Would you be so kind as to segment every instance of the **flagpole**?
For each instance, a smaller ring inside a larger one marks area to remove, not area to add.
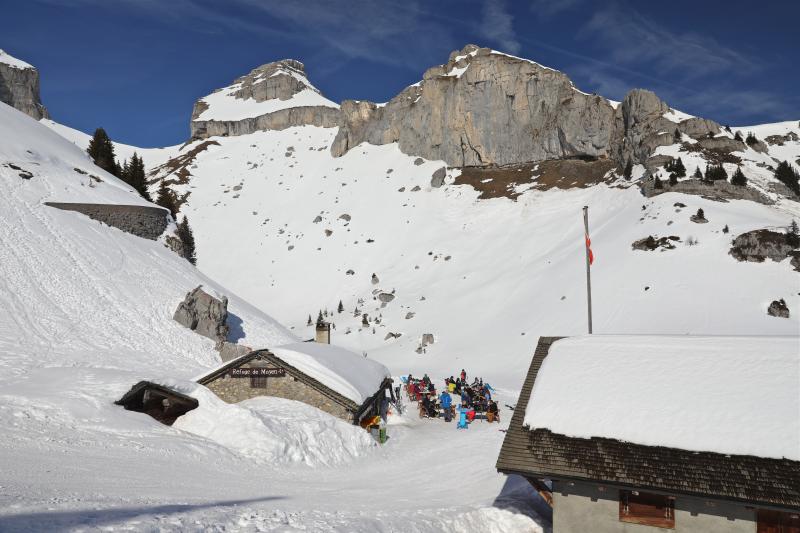
[[[587,277],[587,293],[588,315],[588,333],[592,335],[592,306],[591,295],[590,256],[589,232],[588,219],[588,206],[584,206],[583,211],[585,231],[586,275]]]

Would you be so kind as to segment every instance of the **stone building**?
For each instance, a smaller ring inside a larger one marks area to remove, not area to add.
[[[373,416],[379,415],[383,398],[392,398],[392,381],[386,368],[380,364],[339,348],[324,344],[309,342],[268,350],[257,350],[236,358],[208,373],[197,380],[228,403],[237,403],[254,397],[271,396],[300,401],[354,424]]]
[[[568,340],[573,344],[559,348],[567,339],[541,337],[537,347],[497,461],[498,472],[524,476],[553,509],[553,532],[643,533],[669,529],[678,532],[715,533],[795,533],[800,531],[800,454],[797,414],[800,391],[800,356],[796,351],[798,338],[672,337],[663,343],[658,337],[614,336],[610,341],[598,335]],[[748,453],[728,453],[724,446],[747,447]],[[622,434],[626,419],[625,412],[636,434]],[[673,398],[664,399],[659,396],[672,385]],[[646,397],[665,408],[655,413]],[[741,404],[728,401],[735,396],[744,396]],[[701,370],[725,365],[713,374]],[[574,356],[573,365],[565,364],[564,356]],[[752,415],[739,406],[753,404]],[[698,367],[690,368],[686,361],[697,360]],[[605,381],[607,389],[591,385]],[[661,351],[667,343],[677,349]],[[662,355],[670,358],[654,365]],[[673,379],[680,374],[686,384]],[[681,440],[689,444],[682,447],[675,444]],[[647,406],[647,412],[640,412],[639,405]],[[608,364],[617,358],[620,365]]]

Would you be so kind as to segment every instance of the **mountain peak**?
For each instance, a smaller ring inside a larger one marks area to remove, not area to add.
[[[246,75],[236,79],[231,85],[220,89],[201,99],[195,105],[192,117],[192,122],[225,121],[239,121],[251,119],[291,108],[320,106],[331,108],[338,108],[337,104],[324,97],[319,90],[310,83],[306,75],[303,63],[293,59],[285,59],[264,64],[252,70]]]

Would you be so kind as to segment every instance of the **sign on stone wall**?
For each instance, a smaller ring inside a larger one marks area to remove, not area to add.
[[[228,373],[230,377],[284,377],[285,375],[285,369],[281,368],[265,368],[258,367],[254,368],[237,368],[231,369]]]

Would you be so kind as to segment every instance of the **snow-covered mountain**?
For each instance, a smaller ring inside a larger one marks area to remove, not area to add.
[[[332,342],[386,364],[396,374],[426,372],[437,380],[463,368],[495,385],[505,425],[538,335],[583,334],[586,323],[582,206],[589,205],[594,264],[592,276],[595,333],[798,334],[797,274],[783,243],[755,251],[778,261],[740,262],[730,254],[734,238],[752,230],[773,229],[780,239],[791,219],[800,217],[800,204],[771,173],[779,159],[796,167],[800,151],[796,122],[727,129],[673,110],[647,91],[637,91],[620,104],[580,92],[564,75],[528,61],[492,52],[460,51],[387,104],[332,103],[310,84],[301,63],[285,60],[262,67],[196,103],[190,143],[158,150],[116,145],[119,158],[138,151],[151,168],[153,192],[163,180],[179,194],[198,241],[199,271],[170,250],[164,241],[141,239],[74,213],[50,208],[45,201],[151,206],[126,185],[93,165],[84,151],[89,136],[47,119],[38,122],[0,102],[0,300],[5,311],[0,323],[0,531],[117,527],[158,530],[311,530],[496,531],[547,530],[546,520],[514,506],[531,491],[496,473],[493,465],[504,434],[493,425],[473,425],[469,433],[470,458],[443,455],[441,443],[456,438],[452,427],[393,417],[389,445],[378,450],[362,431],[295,403],[267,398],[231,406],[191,380],[220,363],[212,342],[171,320],[176,304],[196,285],[229,297],[229,311],[242,320],[241,343],[271,348],[313,336],[307,320],[324,308],[335,325]],[[482,111],[460,107],[480,96],[478,72],[511,68],[520,76],[515,100],[538,82],[548,86],[542,95],[574,97],[551,111],[571,131],[554,141],[550,129],[528,145],[476,144],[487,124],[474,121]],[[201,399],[199,408],[170,428],[111,404],[139,379],[160,381]],[[401,140],[422,126],[450,135],[462,127],[473,130],[464,140],[482,164],[457,168],[445,149],[439,156],[414,151],[435,148]],[[668,186],[665,165],[678,155],[688,170],[720,162],[729,174],[739,165],[749,179],[747,187],[700,184],[688,177]],[[409,90],[428,111],[426,122],[401,101]],[[768,305],[783,298],[792,318],[767,316]],[[510,154],[514,164],[495,166],[488,154]],[[451,110],[473,117],[445,129]],[[621,159],[635,163],[630,181],[621,177]],[[596,119],[576,123],[575,104]],[[738,130],[758,138],[752,144],[735,139]],[[547,158],[526,159],[547,145]],[[417,470],[436,482],[420,483]]]
[[[531,490],[514,486],[504,489],[505,478],[494,471],[494,455],[504,435],[491,426],[473,432],[472,447],[485,452],[463,470],[463,482],[455,490],[442,492],[436,483],[424,488],[403,474],[419,466],[438,479],[453,474],[436,445],[453,426],[427,425],[402,417],[390,431],[394,445],[380,450],[365,431],[298,402],[269,398],[228,405],[192,380],[220,363],[213,342],[172,321],[172,313],[187,292],[201,283],[208,292],[229,296],[228,311],[241,320],[240,342],[263,348],[295,343],[299,339],[277,322],[194,268],[158,240],[142,239],[75,213],[48,207],[44,202],[64,202],[148,206],[129,186],[94,166],[83,149],[9,106],[0,103],[0,302],[4,311],[0,319],[0,529],[4,531],[61,531],[76,528],[126,527],[165,531],[208,530],[286,530],[287,525],[313,530],[323,528],[374,532],[376,525],[405,531],[447,531],[455,524],[473,530],[541,530],[532,511],[521,513],[508,506],[515,494],[528,495]],[[112,403],[141,378],[157,381],[199,398],[201,406],[171,427]],[[492,505],[502,490],[506,504]],[[378,513],[374,508],[375,497],[384,503]],[[395,499],[398,490],[415,497]]]
[[[735,236],[766,227],[781,232],[800,214],[797,198],[772,176],[778,161],[788,160],[796,169],[800,151],[797,121],[728,129],[671,109],[650,93],[638,91],[620,104],[601,99],[613,113],[624,111],[622,121],[632,120],[622,138],[637,139],[632,180],[621,179],[622,165],[606,157],[536,161],[508,166],[450,167],[446,161],[419,158],[400,142],[361,143],[340,154],[336,149],[342,128],[311,125],[226,132],[227,136],[204,136],[180,148],[179,156],[153,172],[154,179],[165,179],[185,201],[181,210],[195,226],[200,269],[305,336],[312,336],[306,320],[322,308],[333,312],[334,342],[381,360],[397,373],[411,371],[448,375],[463,367],[510,387],[518,387],[537,335],[564,335],[586,332],[585,270],[581,208],[588,204],[595,261],[592,270],[595,333],[798,334],[797,274],[789,262],[740,263],[728,254]],[[404,92],[423,89],[418,98],[426,98],[428,84],[470,83],[467,73],[485,71],[467,63],[454,73],[465,58],[454,54],[450,62]],[[749,181],[742,189],[720,183],[697,192],[691,173],[720,162],[730,176],[740,166]],[[671,193],[665,165],[679,156],[688,172]],[[766,315],[768,305],[783,298],[793,314],[789,320]],[[651,236],[673,244],[653,251],[634,250],[633,243]],[[480,54],[481,61],[529,62],[500,54]],[[760,142],[751,146],[733,137],[752,132]],[[390,101],[385,107],[398,124],[406,122]],[[581,93],[558,72],[558,81],[574,93]],[[433,334],[435,343],[419,349],[425,333]],[[384,106],[369,104],[363,122]],[[655,191],[652,179],[659,174],[666,188]],[[649,117],[648,127],[630,119],[636,114]],[[551,70],[532,63],[534,77]],[[691,219],[702,208],[708,223]],[[340,299],[346,312],[335,313]],[[361,326],[365,312],[370,326]]]

